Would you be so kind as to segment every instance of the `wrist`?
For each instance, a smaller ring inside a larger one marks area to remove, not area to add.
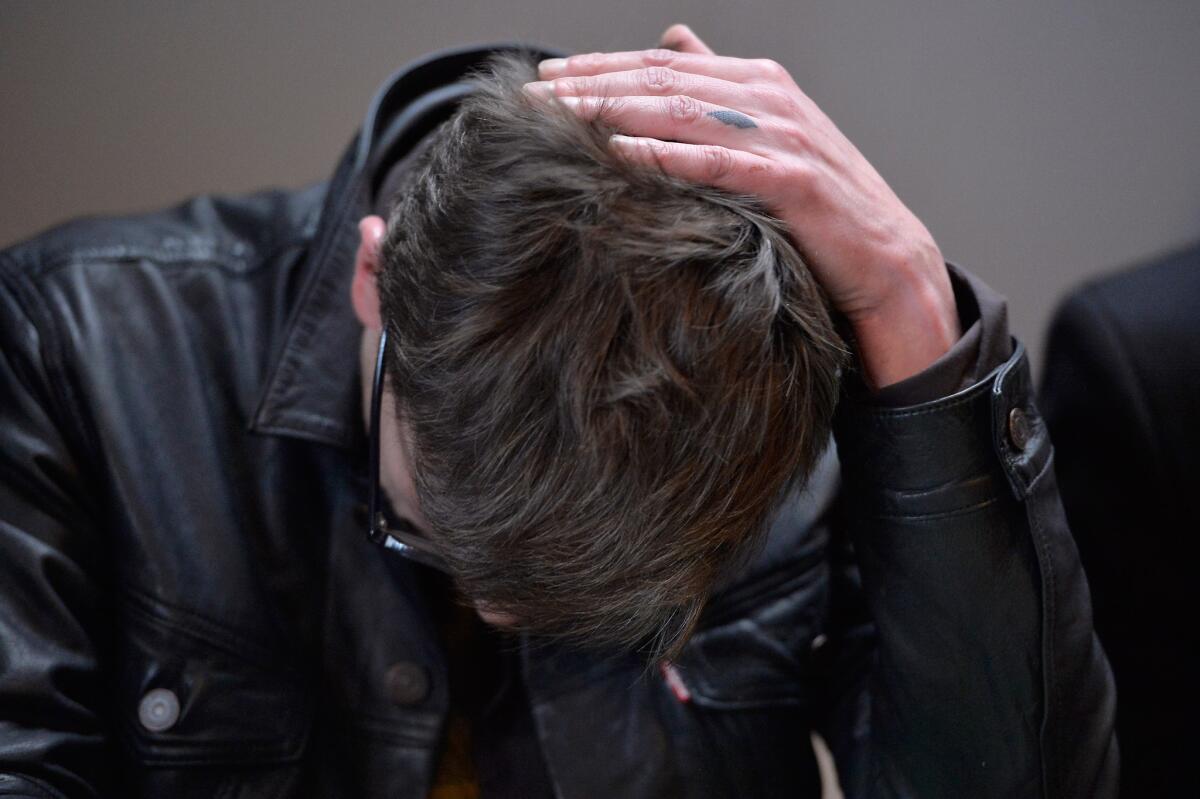
[[[920,270],[896,270],[899,277],[886,295],[859,314],[849,320],[854,331],[864,380],[872,390],[878,390],[924,371],[949,350],[961,335],[958,313],[945,264],[937,253],[937,268],[924,268]]]

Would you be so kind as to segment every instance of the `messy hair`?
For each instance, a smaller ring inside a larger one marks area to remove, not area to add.
[[[433,135],[392,204],[379,281],[382,312],[389,335],[388,366],[398,409],[411,431],[411,455],[418,500],[439,547],[467,599],[510,615],[524,631],[598,645],[640,648],[652,656],[675,653],[693,629],[711,589],[763,539],[771,512],[786,494],[799,488],[828,442],[844,348],[834,331],[824,296],[780,222],[753,198],[683,181],[621,157],[607,142],[613,128],[527,94],[521,86],[536,77],[535,61],[522,50],[495,54],[470,77],[478,85]]]

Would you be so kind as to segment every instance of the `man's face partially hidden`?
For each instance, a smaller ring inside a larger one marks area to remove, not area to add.
[[[367,216],[359,222],[360,244],[357,252],[351,297],[356,314],[364,328],[360,344],[360,380],[364,426],[369,426],[370,412],[371,380],[375,355],[378,350],[381,331],[381,320],[375,278],[380,263],[379,250],[387,228],[384,220],[377,216]],[[394,394],[385,386],[382,396],[380,416],[380,484],[395,514],[410,521],[423,536],[432,537],[430,526],[420,509],[412,472],[411,431],[406,422],[397,417]],[[513,626],[516,620],[511,616],[476,603],[476,611],[486,624],[501,628]]]

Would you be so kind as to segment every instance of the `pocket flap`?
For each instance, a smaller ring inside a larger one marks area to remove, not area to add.
[[[137,602],[124,615],[126,627],[121,637],[115,712],[124,741],[141,763],[148,765],[262,765],[296,760],[302,755],[312,715],[302,677],[289,665],[262,659],[254,643],[229,630],[214,628],[213,622],[146,602]]]

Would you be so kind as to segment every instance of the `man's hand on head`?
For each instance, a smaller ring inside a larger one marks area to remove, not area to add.
[[[611,140],[624,154],[680,178],[758,197],[785,225],[836,308],[852,324],[866,381],[877,389],[921,372],[949,349],[962,333],[943,256],[930,233],[867,161],[776,61],[718,56],[685,25],[673,25],[661,36],[660,48],[640,51],[584,54],[541,62],[538,82],[526,85],[530,92],[552,97],[588,118],[600,118],[621,132]]]

